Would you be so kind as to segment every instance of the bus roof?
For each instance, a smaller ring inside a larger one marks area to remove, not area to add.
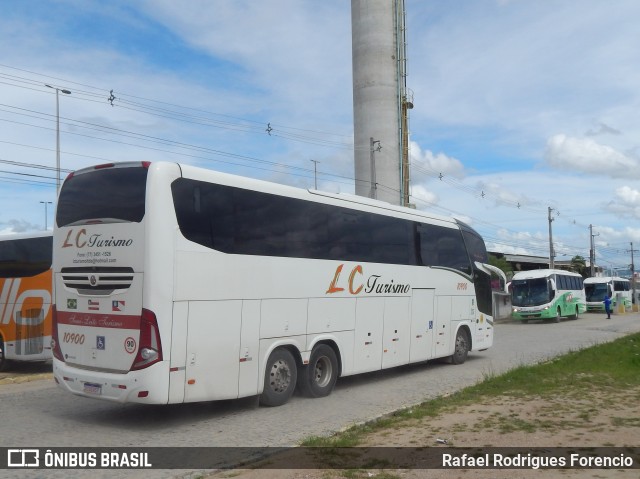
[[[608,276],[606,277],[595,277],[587,278],[584,280],[585,284],[590,283],[606,283],[612,281],[623,281],[630,282],[629,279],[620,277],[614,277]]]
[[[554,274],[560,274],[572,276],[576,276],[581,277],[581,275],[577,273],[569,271],[556,269],[538,269],[540,270],[521,271],[514,274],[512,280],[532,279],[543,278],[548,277]]]
[[[23,233],[15,233],[0,235],[0,241],[4,241],[25,239],[47,237],[53,236],[53,232],[48,230],[46,231],[33,232]]]

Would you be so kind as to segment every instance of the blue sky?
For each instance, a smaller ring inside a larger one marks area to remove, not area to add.
[[[148,160],[178,161],[307,188],[314,185],[313,161],[317,161],[319,189],[353,193],[353,126],[350,1],[345,0],[175,1],[4,0],[0,28],[0,234],[45,228],[44,201],[55,201],[55,93],[45,83],[73,92],[60,97],[61,166],[69,170],[107,161]],[[492,250],[548,255],[548,207],[554,208],[553,235],[558,260],[589,255],[589,225],[593,225],[598,263],[606,267],[629,265],[631,242],[640,247],[640,28],[640,5],[637,1],[549,0],[541,3],[521,0],[407,0],[408,86],[415,96],[411,119],[412,199],[420,209],[458,217],[476,227]],[[47,227],[52,228],[53,207],[48,209]],[[107,99],[112,89],[116,98],[112,106]]]

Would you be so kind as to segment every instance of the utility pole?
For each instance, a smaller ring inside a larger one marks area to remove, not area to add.
[[[370,143],[371,179],[371,183],[370,198],[377,199],[377,184],[376,173],[375,152],[381,150],[380,140],[376,140],[372,137],[370,137]]]
[[[47,206],[53,203],[49,201],[40,201],[41,204],[44,204],[45,210],[45,232],[48,228],[48,221],[47,223],[48,215],[48,210]]]
[[[599,233],[594,235],[593,232],[593,225],[589,224],[590,236],[590,277],[594,277],[595,275],[595,247],[594,238],[595,236],[599,236]]]
[[[634,257],[634,251],[639,251],[633,249],[633,242],[630,243],[631,249],[630,247],[631,257],[631,262],[630,266],[632,279],[631,278],[632,288],[632,303],[635,304],[636,298],[635,272]]]
[[[548,212],[549,234],[549,265],[550,269],[554,269],[554,258],[555,254],[553,246],[552,233],[552,221],[554,220],[551,215],[554,208],[548,207]]]
[[[56,90],[56,198],[59,193],[60,187],[60,130],[59,121],[60,117],[59,110],[59,93],[62,92],[63,94],[70,95],[71,91],[64,89],[45,84],[46,87]]]
[[[312,161],[314,164],[314,189],[316,190],[318,189],[317,184],[317,163],[319,163],[319,161],[317,160],[309,160]]]

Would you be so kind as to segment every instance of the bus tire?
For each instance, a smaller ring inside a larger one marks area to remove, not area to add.
[[[451,356],[451,362],[456,365],[463,364],[466,360],[470,347],[470,343],[469,336],[466,330],[461,327],[457,332],[455,342],[455,347],[454,352]]]
[[[336,383],[338,375],[338,363],[336,355],[333,348],[325,344],[320,344],[313,348],[310,358],[309,364],[302,369],[298,377],[298,386],[302,394],[307,397],[316,398],[328,396],[332,391]]]
[[[578,320],[579,318],[579,307],[580,306],[576,305],[575,314],[573,317],[574,320]]]
[[[0,338],[0,372],[2,372],[8,370],[10,361],[6,358],[4,343],[4,342],[1,335]]]
[[[278,348],[271,353],[266,364],[264,382],[264,388],[260,398],[260,405],[271,407],[283,405],[289,400],[295,390],[297,379],[297,369],[296,362],[291,352],[284,348]]]
[[[554,320],[555,323],[559,323],[561,318],[561,308],[558,306]]]

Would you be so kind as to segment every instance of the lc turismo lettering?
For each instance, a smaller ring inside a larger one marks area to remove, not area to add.
[[[368,294],[408,294],[411,288],[409,284],[395,283],[393,279],[387,281],[381,280],[382,276],[373,274],[368,277],[366,281],[363,280],[364,273],[361,265],[356,265],[351,271],[345,285],[350,295],[357,295],[361,293]],[[340,264],[336,269],[333,279],[330,284],[326,294],[332,294],[346,291],[344,286],[340,286],[340,276],[345,264]]]
[[[112,236],[109,238],[103,238],[103,234],[94,234],[87,236],[86,229],[82,228],[73,236],[73,229],[70,229],[63,243],[62,248],[65,248],[74,246],[78,248],[82,248],[86,247],[90,248],[109,247],[127,247],[132,245],[134,239],[117,239]]]

